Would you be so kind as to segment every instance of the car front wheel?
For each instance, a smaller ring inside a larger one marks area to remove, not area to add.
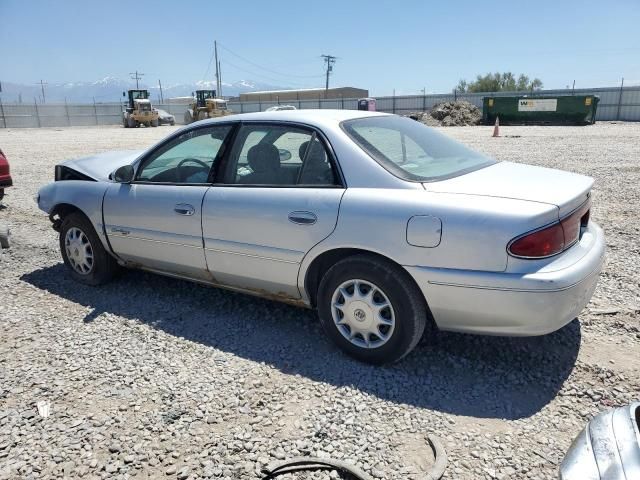
[[[104,248],[91,223],[83,214],[76,212],[65,217],[62,223],[60,231],[60,249],[65,264],[69,269],[72,277],[78,282],[94,286],[103,284],[109,281],[118,270],[117,262]]]
[[[405,356],[415,347],[422,336],[428,319],[427,307],[421,292],[406,272],[393,263],[369,255],[359,255],[339,261],[327,271],[320,283],[317,300],[319,315],[324,328],[328,335],[343,351],[361,361],[374,364],[380,364],[396,362]]]

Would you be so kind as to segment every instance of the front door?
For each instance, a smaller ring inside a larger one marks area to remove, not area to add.
[[[137,169],[135,180],[130,184],[112,184],[105,195],[103,208],[106,233],[114,252],[122,259],[135,265],[197,279],[210,280],[203,248],[202,231],[202,203],[205,195],[210,186],[209,178],[224,139],[230,130],[230,126],[195,128],[169,140],[143,159]]]
[[[300,298],[297,279],[301,261],[311,248],[331,234],[337,222],[339,206],[344,190],[334,162],[320,136],[312,130],[291,125],[245,123],[239,129],[225,169],[215,185],[207,191],[203,205],[203,233],[206,259],[216,282],[281,298]]]

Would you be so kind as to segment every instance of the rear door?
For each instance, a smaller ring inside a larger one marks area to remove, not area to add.
[[[216,282],[282,298],[301,298],[296,282],[300,265],[305,254],[315,245],[331,234],[336,225],[340,201],[345,190],[334,160],[321,133],[308,128],[289,124],[267,123],[243,123],[238,131],[226,165],[217,182],[206,194],[203,205],[203,237],[207,262]]]
[[[224,140],[231,128],[231,125],[192,129],[170,140],[146,157],[138,167],[134,181],[129,184],[112,184],[105,195],[103,209],[106,232],[114,252],[124,260],[155,270],[198,279],[209,279],[202,238],[202,202],[210,184],[210,176]]]

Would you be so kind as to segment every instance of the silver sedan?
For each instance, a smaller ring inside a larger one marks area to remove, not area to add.
[[[490,159],[413,120],[380,113],[337,110],[300,110],[246,114],[197,122],[179,130],[146,151],[113,152],[58,164],[55,181],[41,188],[37,202],[60,233],[60,250],[71,276],[84,284],[99,285],[110,280],[120,267],[137,268],[317,309],[326,333],[342,350],[361,360],[378,364],[396,361],[407,355],[432,328],[491,335],[541,335],[558,329],[578,316],[593,294],[604,258],[604,232],[590,218],[592,179],[583,175]]]

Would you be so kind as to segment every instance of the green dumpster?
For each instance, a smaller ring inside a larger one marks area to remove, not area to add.
[[[592,95],[568,95],[564,96],[491,96],[483,98],[483,123],[488,124],[494,124],[497,116],[501,125],[524,125],[528,124],[547,125],[585,125],[595,123],[596,111],[599,97]]]

